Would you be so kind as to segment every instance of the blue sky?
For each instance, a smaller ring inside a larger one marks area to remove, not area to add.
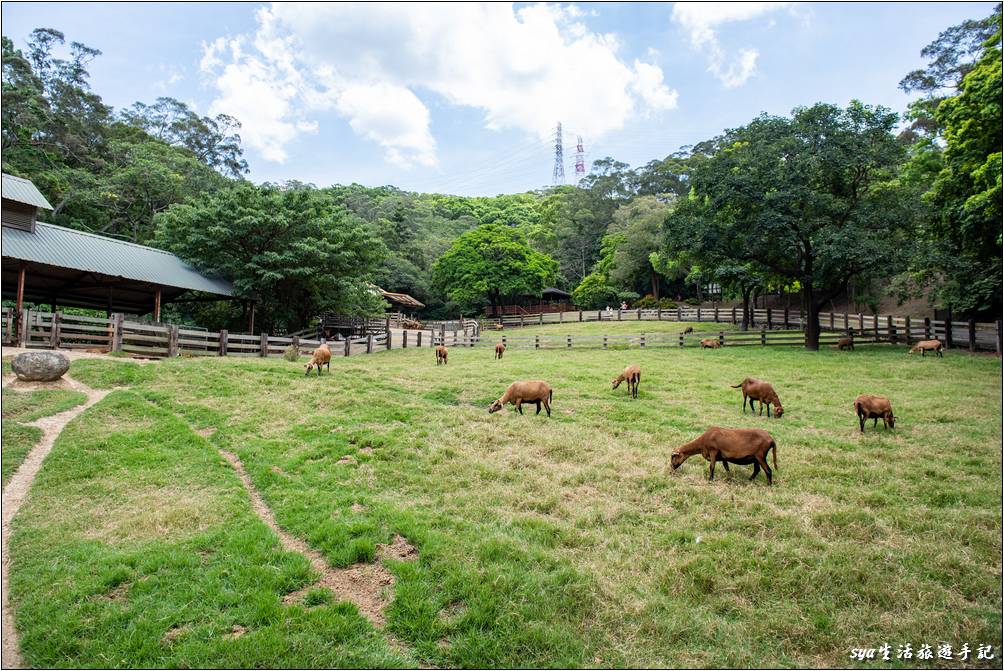
[[[335,183],[392,184],[405,189],[481,195],[522,191],[550,184],[552,169],[552,128],[559,119],[564,124],[566,181],[573,181],[575,135],[583,135],[587,163],[608,155],[636,166],[746,122],[761,112],[787,114],[796,106],[822,101],[844,104],[854,98],[902,112],[910,98],[896,88],[905,73],[924,64],[919,51],[949,25],[990,14],[994,3],[763,3],[350,5],[235,3],[3,3],[3,33],[22,47],[32,28],[51,27],[104,53],[90,66],[92,88],[117,109],[166,94],[184,101],[203,114],[226,112],[240,119],[252,181],[300,180],[323,186]]]

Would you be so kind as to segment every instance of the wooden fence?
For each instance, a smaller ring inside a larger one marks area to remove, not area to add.
[[[939,339],[949,347],[964,347],[974,351],[980,350],[1001,352],[1001,321],[986,323],[935,320],[924,317],[825,312],[820,314],[820,326],[822,333],[833,332],[844,334],[853,332],[858,341],[876,341],[913,342],[923,339]],[[662,321],[727,323],[736,326],[741,320],[742,310],[737,308],[700,308],[688,306],[670,309],[597,310],[548,313],[530,316],[504,317],[482,321],[484,331],[494,331],[500,324],[504,329],[553,324],[599,321]],[[752,329],[781,330],[804,330],[806,318],[803,311],[768,308],[754,310]]]
[[[4,344],[19,344],[31,348],[95,349],[147,357],[200,356],[280,356],[289,345],[296,344],[301,354],[310,355],[322,340],[315,338],[220,332],[182,326],[128,321],[120,313],[104,318],[25,310],[21,316],[22,328],[18,328],[9,307],[3,311],[2,329]],[[785,311],[757,310],[758,327],[747,331],[735,329],[687,334],[643,333],[635,335],[541,335],[523,336],[502,332],[485,337],[470,330],[445,330],[445,323],[436,330],[395,330],[327,341],[334,355],[347,356],[408,347],[475,347],[483,341],[490,346],[500,340],[510,348],[545,349],[648,347],[697,347],[702,338],[716,338],[723,346],[778,345],[804,346],[803,318]],[[947,322],[921,318],[826,313],[821,321],[820,346],[832,345],[848,331],[854,331],[856,343],[878,342],[908,344],[934,338],[972,350],[1001,350],[1001,323]],[[732,310],[695,309],[687,310],[635,310],[612,313],[624,320],[652,320],[712,321],[731,324]],[[607,320],[609,313],[593,311],[540,315],[533,321],[538,324]]]

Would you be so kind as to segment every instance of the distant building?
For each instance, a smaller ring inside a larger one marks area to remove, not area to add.
[[[571,294],[554,287],[549,287],[542,290],[539,296],[535,295],[523,295],[512,304],[500,306],[497,312],[492,305],[486,306],[485,313],[488,318],[509,315],[534,314],[571,311],[576,308],[571,302]]]

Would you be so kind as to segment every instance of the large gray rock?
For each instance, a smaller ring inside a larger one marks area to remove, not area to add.
[[[70,362],[67,356],[61,353],[52,351],[33,351],[21,353],[15,356],[12,362],[12,368],[18,379],[26,381],[52,381],[57,380],[69,370]]]

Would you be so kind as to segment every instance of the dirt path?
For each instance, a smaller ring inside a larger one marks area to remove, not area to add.
[[[299,602],[313,588],[329,588],[339,600],[351,601],[377,628],[385,624],[384,608],[389,604],[389,595],[394,584],[394,577],[379,561],[372,563],[358,563],[345,568],[331,568],[322,554],[311,548],[303,541],[290,535],[279,526],[273,513],[252,483],[239,458],[229,451],[219,450],[226,460],[234,467],[251,499],[253,510],[279,537],[285,550],[302,554],[308,558],[313,568],[321,577],[317,582],[286,595],[283,600],[286,604]],[[406,561],[417,559],[417,550],[401,536],[396,536],[391,544],[381,544],[377,546],[377,560],[389,559]]]
[[[8,546],[11,523],[25,499],[33,481],[63,428],[72,420],[105,397],[110,392],[94,390],[81,383],[64,376],[59,388],[66,388],[85,393],[88,397],[85,403],[64,412],[37,420],[26,424],[40,428],[44,432],[41,441],[31,449],[24,461],[15,472],[2,493],[2,577],[3,598],[2,603],[2,664],[4,668],[18,668],[22,666],[14,623],[13,613],[8,603],[9,591],[9,570],[10,560]],[[20,383],[11,386],[6,379],[4,385],[27,391],[46,387],[36,383]]]

